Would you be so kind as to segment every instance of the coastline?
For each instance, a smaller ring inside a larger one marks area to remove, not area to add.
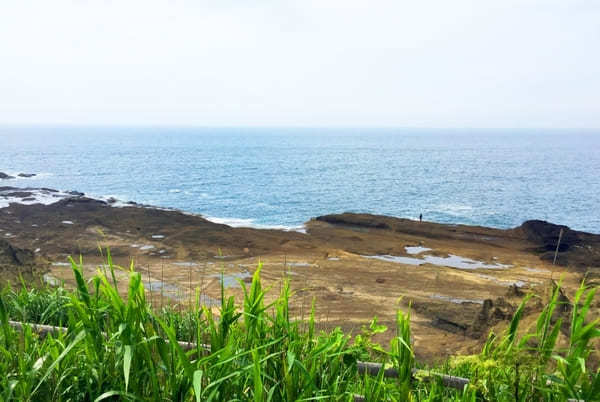
[[[109,247],[116,263],[126,268],[132,259],[143,274],[149,296],[157,303],[185,306],[199,287],[204,302],[213,307],[218,303],[220,274],[224,273],[228,293],[242,295],[238,280],[246,281],[261,261],[263,265],[262,275],[267,286],[279,286],[284,275],[291,278],[297,301],[290,312],[301,318],[313,297],[318,301],[317,321],[323,327],[340,326],[347,332],[356,333],[376,315],[382,323],[392,325],[396,309],[412,307],[416,353],[425,360],[477,349],[484,340],[480,337],[489,329],[504,326],[524,293],[543,291],[551,279],[562,277],[565,288],[576,288],[583,276],[597,277],[600,270],[600,236],[573,230],[541,221],[530,221],[509,230],[463,225],[451,225],[374,215],[349,213],[319,216],[305,223],[306,232],[235,227],[213,222],[202,216],[176,210],[110,200],[91,199],[80,193],[57,192],[46,188],[48,204],[12,204],[0,209],[0,238],[14,248],[31,253],[47,283],[73,285],[67,256],[82,256],[87,274],[92,275],[104,261],[98,247]],[[34,190],[0,187],[1,194],[16,193],[22,199],[30,198]],[[557,266],[552,265],[557,238],[561,227],[564,232],[557,256]],[[126,273],[120,273],[124,284],[127,279]]]

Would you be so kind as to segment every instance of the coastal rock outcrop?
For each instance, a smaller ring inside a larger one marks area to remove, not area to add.
[[[600,235],[573,230],[566,226],[562,225],[558,225],[548,222],[540,220],[532,220],[524,222],[520,227],[515,229],[522,232],[527,240],[536,245],[535,251],[540,254],[540,259],[553,262],[558,245],[558,252],[556,255],[556,264],[563,266],[570,266],[581,269],[596,268],[600,268]],[[559,235],[562,229],[562,236]]]
[[[558,248],[556,264],[582,270],[600,270],[600,235],[573,230],[566,226],[539,220],[530,220],[513,229],[499,229],[476,226],[445,224],[366,214],[349,213],[319,216],[312,221],[312,228],[309,224],[309,232],[315,233],[314,227],[320,225],[335,229],[351,229],[358,236],[362,236],[362,232],[377,230],[393,232],[404,235],[416,236],[445,241],[464,241],[488,246],[518,249],[536,254],[544,261],[553,261],[561,229],[563,233]],[[342,245],[339,234],[336,238],[340,246],[352,252],[363,254],[391,254],[383,246],[367,249],[351,238],[346,237]]]
[[[18,176],[24,178],[29,178],[34,177],[37,175],[33,173],[19,173]]]
[[[540,245],[541,249],[545,251],[555,251],[557,245],[561,229],[563,232],[559,247],[559,252],[567,251],[572,246],[578,242],[577,232],[570,230],[570,228],[566,226],[553,224],[549,222],[540,220],[530,220],[523,223],[520,227],[527,239]]]
[[[3,172],[0,172],[0,179],[13,179],[16,177],[12,176],[11,176]]]
[[[315,220],[337,225],[353,226],[360,227],[378,229],[391,229],[391,226],[387,223],[382,221],[382,217],[368,214],[361,214],[346,213],[342,214],[336,214],[320,216]]]

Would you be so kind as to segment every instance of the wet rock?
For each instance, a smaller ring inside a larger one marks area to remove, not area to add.
[[[0,172],[0,179],[13,179],[16,177],[12,176],[11,176],[3,172]]]
[[[19,198],[30,197],[34,194],[33,193],[24,191],[14,191],[16,192],[6,193],[5,196],[10,197],[15,197]]]
[[[18,176],[24,178],[29,178],[34,177],[37,175],[33,173],[19,173]]]

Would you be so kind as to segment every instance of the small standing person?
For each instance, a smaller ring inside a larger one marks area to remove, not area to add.
[[[422,212],[419,216],[419,221],[422,222]]]

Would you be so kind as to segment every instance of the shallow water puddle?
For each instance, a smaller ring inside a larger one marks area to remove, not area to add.
[[[66,266],[70,267],[71,265],[70,263],[66,262],[52,262],[51,265],[54,266]]]
[[[292,267],[311,267],[316,266],[315,264],[311,264],[307,262],[287,262],[285,265]]]
[[[550,271],[545,269],[541,269],[528,267],[524,267],[525,270],[530,272],[541,273],[550,273]]]
[[[159,293],[163,296],[176,301],[181,302],[188,300],[190,300],[190,295],[183,289],[176,285],[158,280],[151,279],[143,281],[145,289],[155,293]],[[216,299],[204,294],[200,295],[200,304],[210,307],[221,305],[220,300]],[[193,295],[192,300],[197,299]]]
[[[519,280],[507,280],[499,279],[495,277],[489,275],[479,274],[478,276],[484,279],[486,279],[496,283],[500,285],[508,287],[511,286],[515,286],[520,288],[525,286],[529,284],[527,281]]]
[[[173,265],[185,267],[192,267],[197,266],[200,264],[193,262],[174,262]]]
[[[440,257],[428,255],[421,258],[385,255],[363,256],[363,257],[385,261],[409,265],[418,265],[429,264],[446,267],[469,270],[480,269],[505,269],[512,266],[498,263],[489,264],[468,258],[451,254],[447,257]]]
[[[220,282],[222,281],[223,286],[226,288],[240,288],[241,286],[239,280],[243,280],[252,276],[249,271],[244,271],[239,273],[223,273],[223,275],[219,274],[212,275],[210,276],[214,278],[218,278]]]
[[[63,283],[59,279],[49,274],[44,274],[43,277],[43,281],[51,286],[59,286]]]
[[[405,249],[406,253],[413,255],[415,255],[419,254],[423,252],[433,250],[430,248],[419,246],[406,246]]]
[[[484,301],[479,299],[469,299],[457,298],[436,294],[434,294],[429,296],[429,298],[434,299],[441,300],[457,304],[468,303],[480,304],[483,305]]]
[[[201,294],[199,300],[200,300],[200,304],[209,307],[221,306],[221,301],[218,299],[209,296],[204,294]]]
[[[153,291],[158,291],[162,290],[168,292],[182,292],[182,291],[178,286],[171,284],[158,280],[143,280],[145,288],[150,290]]]

